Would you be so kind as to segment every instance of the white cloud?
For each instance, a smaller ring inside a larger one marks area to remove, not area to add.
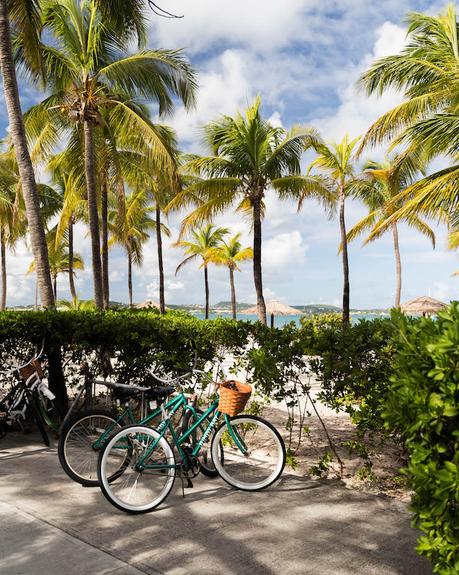
[[[304,242],[301,233],[297,229],[293,231],[276,235],[265,241],[263,247],[263,262],[267,270],[291,266],[292,265],[298,265],[303,263],[308,246]]]
[[[449,301],[451,294],[452,290],[452,286],[445,282],[439,281],[433,282],[432,296],[436,299],[442,300],[446,302]]]
[[[155,44],[168,47],[184,46],[190,53],[208,50],[210,46],[228,43],[250,47],[263,51],[276,49],[286,45],[293,39],[301,37],[306,33],[305,26],[310,30],[310,26],[300,17],[305,9],[312,8],[318,4],[318,0],[284,0],[280,8],[278,1],[266,0],[261,3],[256,1],[236,0],[229,2],[220,2],[213,0],[195,0],[191,3],[178,0],[169,0],[167,10],[177,14],[185,14],[182,20],[165,20],[156,18],[152,19],[152,35]]]
[[[223,114],[234,114],[237,109],[248,104],[251,98],[251,87],[245,62],[240,52],[233,50],[227,50],[211,61],[199,76],[199,88],[197,96],[197,105],[195,110],[188,112],[180,105],[172,118],[172,124],[181,139],[188,142],[194,141],[193,151],[196,151],[196,146],[200,139],[200,128],[210,120],[214,119]]]
[[[114,271],[109,271],[109,281],[115,283],[124,280],[124,275],[121,271],[117,270],[112,270]]]
[[[338,92],[341,103],[332,115],[316,118],[311,123],[316,126],[327,139],[341,140],[345,133],[349,133],[352,138],[363,134],[376,119],[389,110],[399,104],[402,100],[401,94],[393,91],[386,91],[383,96],[373,96],[369,97],[355,85],[360,75],[375,59],[399,52],[404,46],[406,33],[405,29],[390,22],[386,22],[376,30],[376,39],[372,53],[365,56],[357,67],[349,69],[349,77],[347,85]]]

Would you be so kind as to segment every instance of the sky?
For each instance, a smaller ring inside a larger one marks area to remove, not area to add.
[[[257,95],[261,96],[263,113],[273,124],[289,128],[295,124],[315,126],[326,140],[339,141],[347,132],[352,138],[362,134],[377,117],[401,101],[400,93],[388,93],[380,98],[369,98],[356,89],[356,80],[375,58],[399,52],[405,41],[404,17],[409,9],[437,14],[446,3],[420,0],[288,0],[233,0],[229,3],[210,0],[164,0],[161,7],[184,17],[180,19],[162,19],[149,12],[149,45],[153,48],[183,49],[197,71],[199,87],[196,109],[188,113],[179,104],[172,115],[163,121],[176,129],[181,147],[185,151],[204,152],[201,143],[201,126],[222,114],[232,114],[250,104]],[[324,303],[340,305],[342,289],[342,268],[338,252],[339,228],[337,219],[328,219],[321,206],[313,201],[306,202],[299,214],[295,203],[278,199],[268,190],[266,215],[263,225],[263,264],[265,297],[293,304]],[[459,278],[451,276],[459,267],[458,255],[447,250],[445,229],[436,227],[437,243],[435,251],[428,239],[401,225],[400,237],[403,271],[402,301],[426,294],[447,301],[454,299],[459,288]],[[359,239],[350,245],[351,308],[391,307],[395,290],[395,265],[390,234],[364,247]],[[184,254],[171,244],[176,241],[183,212],[168,218],[172,236],[165,246],[166,303],[204,303],[203,273],[198,263],[192,263],[174,273]],[[8,257],[9,305],[34,303],[35,280],[27,271],[32,255],[22,242]],[[143,267],[134,271],[134,301],[158,298],[158,277],[155,239],[151,238],[145,246]],[[120,248],[113,248],[110,258],[111,301],[127,301],[127,260]],[[77,274],[77,288],[81,299],[92,297],[89,239],[85,228],[78,224],[75,235],[76,249],[84,258],[87,268]],[[230,300],[228,273],[226,269],[211,267],[210,274],[210,303]],[[247,262],[236,276],[238,301],[251,303],[255,301],[251,264]],[[251,243],[250,224],[230,210],[214,222],[230,228],[232,233],[241,232],[244,246]],[[345,210],[348,229],[366,214],[365,208],[357,202],[349,201]],[[43,96],[21,80],[20,89],[23,108],[27,108]],[[58,297],[69,298],[68,278],[62,275],[58,281]],[[370,150],[363,158],[382,158],[383,150]],[[6,134],[5,110],[0,116],[0,133]]]

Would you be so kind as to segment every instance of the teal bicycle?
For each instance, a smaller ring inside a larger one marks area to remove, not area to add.
[[[98,481],[103,494],[112,505],[125,512],[136,514],[150,512],[160,505],[171,492],[177,475],[190,479],[200,472],[199,456],[207,441],[212,437],[210,453],[213,465],[220,476],[231,486],[241,490],[254,491],[265,489],[278,480],[284,470],[286,454],[284,443],[279,433],[271,423],[257,416],[249,415],[237,415],[233,417],[220,411],[221,405],[218,399],[185,430],[178,430],[173,423],[175,412],[187,407],[188,401],[184,393],[180,393],[168,404],[161,404],[162,420],[156,429],[140,424],[130,425],[114,433],[108,440],[100,452],[98,463]],[[198,428],[204,429],[197,442],[192,442],[193,435]]]
[[[75,414],[66,421],[61,430],[58,445],[58,455],[62,468],[71,479],[87,487],[98,486],[97,465],[99,452],[113,433],[129,424],[154,425],[163,412],[161,407],[173,391],[178,382],[185,382],[189,385],[189,379],[193,377],[203,378],[209,375],[204,372],[194,369],[175,378],[163,379],[155,374],[151,374],[158,384],[153,387],[137,386],[107,382],[93,382],[110,388],[118,409],[89,408]],[[187,395],[188,400],[181,411],[175,410],[176,425],[180,425],[183,431],[204,412],[197,407],[196,395]],[[210,454],[203,450],[199,459],[202,472],[211,478],[218,475],[211,461]],[[199,425],[192,434],[191,441],[195,443],[205,430]],[[164,407],[169,409],[176,405],[176,399],[172,398]],[[139,404],[137,409],[132,408],[132,399]]]

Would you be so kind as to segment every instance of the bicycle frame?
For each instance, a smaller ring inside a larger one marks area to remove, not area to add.
[[[192,457],[197,457],[204,443],[214,427],[221,414],[218,410],[218,398],[213,403],[184,434],[178,437],[172,424],[171,418],[180,406],[184,404],[189,405],[182,393],[172,402],[174,404],[168,417],[164,419],[156,429],[159,435],[153,443],[139,459],[136,466],[140,469],[162,469],[176,467],[178,465],[150,464],[144,464],[149,457],[159,442],[169,430],[183,462],[186,457],[182,446],[194,431],[205,420],[212,416],[206,427],[202,436],[195,447],[192,452]],[[247,449],[243,440],[237,431],[231,425],[231,421],[228,415],[223,414],[230,434],[234,440],[238,448],[243,454],[247,454]],[[164,406],[163,414],[167,406]]]
[[[191,410],[195,416],[196,412],[194,407],[188,403],[184,395],[180,394],[172,399],[165,405],[159,406],[146,417],[143,418],[138,421],[134,418],[132,411],[128,405],[116,420],[115,424],[106,429],[97,439],[93,444],[92,447],[96,449],[100,449],[104,441],[112,434],[114,426],[124,419],[125,415],[127,414],[131,424],[147,425],[151,421],[159,415],[164,414],[165,410],[170,409],[172,410],[170,416],[174,415],[177,410],[184,405],[185,410]],[[158,427],[161,427],[163,420]]]

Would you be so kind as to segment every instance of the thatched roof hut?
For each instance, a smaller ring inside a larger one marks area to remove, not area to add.
[[[447,307],[447,304],[433,298],[426,296],[422,296],[415,299],[405,303],[401,305],[401,309],[404,313],[409,314],[415,315],[419,314],[426,315],[434,315],[443,309]]]
[[[154,307],[159,309],[160,307],[159,303],[152,300],[146,300],[143,302],[135,305],[135,308],[139,309],[150,308]],[[168,309],[170,309],[166,307],[166,311]]]
[[[274,325],[274,316],[281,316],[300,315],[303,313],[297,309],[287,305],[277,300],[271,300],[266,303],[266,310],[267,314],[271,316],[271,327],[275,326]],[[258,313],[257,306],[254,306],[243,311],[243,313],[249,315]]]

